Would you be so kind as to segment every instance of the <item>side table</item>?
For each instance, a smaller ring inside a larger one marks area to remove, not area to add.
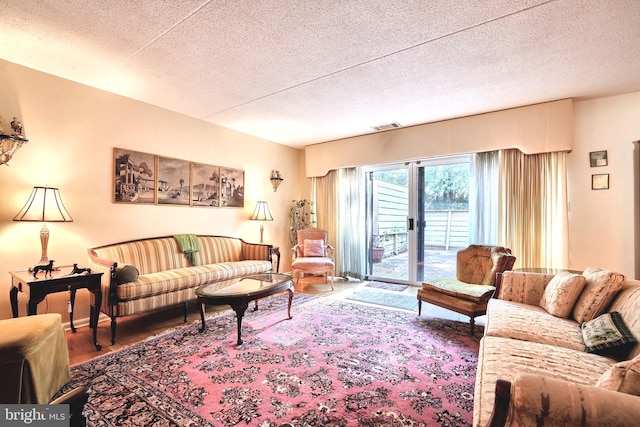
[[[275,257],[276,255],[276,268],[275,273],[279,273],[280,257],[280,250],[278,246],[274,246],[273,248],[272,246],[271,252],[272,260],[274,255]]]
[[[12,280],[10,294],[10,299],[13,317],[18,317],[18,292],[28,293],[27,315],[37,315],[37,306],[48,294],[66,291],[70,292],[70,325],[72,332],[76,332],[73,322],[73,316],[75,297],[77,289],[87,289],[95,296],[94,305],[90,305],[90,326],[93,330],[93,340],[97,351],[101,350],[101,346],[97,341],[97,327],[102,299],[101,278],[104,273],[84,273],[71,275],[72,266],[63,266],[56,269],[49,278],[40,272],[34,279],[33,273],[26,270],[9,272]]]

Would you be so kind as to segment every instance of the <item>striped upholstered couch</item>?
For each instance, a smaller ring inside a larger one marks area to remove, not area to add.
[[[481,341],[475,389],[473,426],[633,426],[640,425],[640,344],[627,337],[619,341],[622,345],[613,347],[611,342],[603,343],[587,352],[581,324],[585,327],[587,341],[611,336],[612,328],[600,320],[617,311],[631,334],[640,341],[640,281],[627,279],[622,275],[599,268],[589,268],[580,274],[559,276],[513,271],[505,272],[498,281],[499,291],[498,298],[489,301],[485,333]],[[582,287],[568,284],[572,280],[582,280],[579,276],[585,277]],[[622,329],[617,322],[615,329]]]
[[[115,344],[116,318],[183,303],[186,321],[187,303],[196,299],[195,289],[200,285],[241,275],[267,272],[272,270],[271,254],[273,245],[247,243],[238,238],[219,236],[194,236],[196,251],[189,253],[184,253],[176,238],[172,236],[166,236],[112,244],[88,249],[89,265],[93,271],[105,273],[102,279],[103,298],[100,310],[111,317],[112,344]]]

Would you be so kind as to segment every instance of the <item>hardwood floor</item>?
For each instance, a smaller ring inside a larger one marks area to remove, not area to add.
[[[77,333],[67,332],[67,339],[71,366],[128,346],[183,324],[183,314],[182,305],[170,308],[117,319],[116,345],[111,345],[110,320],[99,322],[98,335],[98,341],[102,346],[102,351],[96,351],[92,339],[92,330],[86,326],[77,328]],[[335,298],[343,298],[366,284],[354,281],[334,280],[335,291],[331,291],[330,286],[320,277],[311,277],[302,278],[296,287],[296,292]],[[422,315],[452,319],[468,323],[468,317],[427,304],[422,309]],[[199,321],[200,317],[198,308],[195,303],[190,303],[187,322]],[[230,307],[219,307],[209,306],[207,310],[208,315],[218,310],[226,310]],[[411,286],[402,293],[416,295],[417,287]],[[476,318],[477,324],[483,325],[484,317]]]

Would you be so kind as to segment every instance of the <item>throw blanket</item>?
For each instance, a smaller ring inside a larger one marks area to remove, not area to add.
[[[177,234],[173,236],[177,241],[180,248],[185,254],[191,263],[195,266],[195,252],[198,252],[200,250],[200,246],[197,234]]]

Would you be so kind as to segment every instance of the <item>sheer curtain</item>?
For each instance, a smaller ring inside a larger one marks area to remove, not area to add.
[[[364,185],[361,171],[357,168],[347,168],[335,171],[331,171],[324,177],[314,178],[312,183],[318,227],[328,231],[330,240],[336,250],[336,274],[345,277],[350,277],[360,280],[364,278],[365,266],[365,251],[364,204],[363,197]]]
[[[470,244],[483,244],[496,245],[498,240],[498,191],[499,151],[488,152],[476,153],[470,162],[469,199],[470,225],[469,234]]]
[[[499,161],[499,188],[498,242],[512,250],[517,259],[516,264],[523,268],[566,268],[568,264],[568,223],[566,161],[566,152],[543,153],[532,155],[526,155],[516,149],[500,150]]]

